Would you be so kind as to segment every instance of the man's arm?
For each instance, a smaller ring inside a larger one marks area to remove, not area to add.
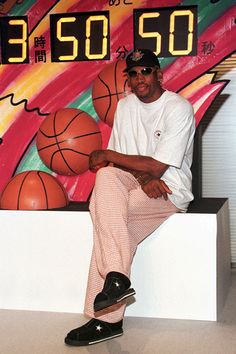
[[[134,171],[150,175],[153,178],[160,178],[169,166],[148,156],[130,155],[123,154],[112,150],[96,150],[90,154],[89,161],[89,165],[91,170],[96,170],[102,166],[100,165],[105,165],[109,163],[120,166],[125,169],[130,170],[134,170]]]
[[[159,179],[169,166],[158,161],[150,157],[143,156],[129,155],[124,154],[116,152],[112,150],[97,150],[91,153],[89,161],[90,169],[95,171],[101,167],[106,165],[111,162],[117,167],[127,171],[133,174],[140,184],[143,191],[151,198],[156,198],[163,197],[166,201],[168,198],[168,194],[171,194],[172,192],[163,180]]]

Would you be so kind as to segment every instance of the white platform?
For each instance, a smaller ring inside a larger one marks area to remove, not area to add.
[[[226,201],[217,213],[203,214],[177,214],[172,216],[157,230],[140,245],[134,260],[132,271],[132,285],[136,291],[135,302],[127,307],[126,315],[131,316],[171,318],[179,319],[216,320],[223,307],[230,283],[230,246],[228,224],[228,204]],[[88,269],[92,245],[92,225],[88,212],[65,211],[8,211],[0,210],[0,309],[16,309],[82,313],[86,287]]]

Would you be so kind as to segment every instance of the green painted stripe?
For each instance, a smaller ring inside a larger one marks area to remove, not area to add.
[[[9,13],[9,15],[14,16],[22,16],[26,14],[26,13],[30,8],[33,5],[38,1],[36,0],[25,0],[27,1],[23,1],[23,3],[19,4],[17,4],[13,7]]]
[[[236,4],[234,0],[219,0],[219,1],[215,3],[211,3],[210,0],[206,1],[207,0],[186,0],[184,1],[183,1],[182,5],[197,5],[198,7],[198,34],[201,35],[205,30],[208,27],[214,22],[222,15],[231,7]]]
[[[79,109],[80,109],[86,112],[90,115],[97,121],[98,119],[98,117],[93,105],[92,96],[92,86],[90,86],[87,90],[80,94],[80,96],[67,107],[71,107]]]
[[[24,171],[33,170],[38,170],[42,171],[47,172],[52,175],[52,171],[46,167],[39,157],[37,149],[35,144],[33,144],[26,153],[24,157],[21,161],[17,169],[15,174],[17,174]]]

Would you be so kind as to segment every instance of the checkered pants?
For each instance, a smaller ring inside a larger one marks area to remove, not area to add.
[[[148,197],[142,190],[136,178],[130,173],[114,167],[106,167],[101,169],[97,172],[95,185],[91,199],[90,206],[90,211],[93,224],[94,234],[94,243],[89,273],[84,313],[90,317],[95,317],[107,322],[113,323],[119,321],[123,318],[125,309],[125,304],[120,304],[116,305],[94,314],[93,307],[93,303],[96,295],[102,290],[107,273],[114,271],[120,272],[129,277],[132,260],[138,244],[142,241],[150,234],[172,214],[179,211],[169,200],[165,201],[164,198],[153,199]]]

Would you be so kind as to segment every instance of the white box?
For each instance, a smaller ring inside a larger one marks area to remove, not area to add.
[[[134,259],[131,278],[132,284],[136,291],[135,302],[127,307],[126,315],[132,316],[206,320],[217,320],[219,314],[222,309],[230,283],[230,257],[228,219],[228,202],[225,202],[217,213],[203,214],[176,214],[172,216],[140,245]],[[0,309],[14,309],[82,313],[86,288],[87,278],[92,246],[92,225],[89,212],[65,211],[14,211],[0,210]]]

